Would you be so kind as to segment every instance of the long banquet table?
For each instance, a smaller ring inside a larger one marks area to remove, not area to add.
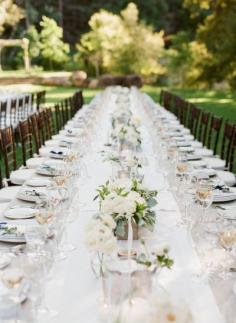
[[[103,161],[101,153],[108,139],[110,128],[110,118],[115,105],[116,95],[109,87],[102,94],[97,104],[103,107],[97,127],[98,132],[85,158],[89,176],[85,182],[81,183],[80,199],[83,205],[79,209],[77,221],[68,225],[69,241],[77,247],[76,251],[69,253],[68,259],[54,264],[50,280],[46,288],[46,302],[50,308],[54,309],[59,313],[55,317],[46,319],[45,323],[62,323],[66,322],[75,323],[97,323],[101,314],[101,282],[95,278],[90,267],[90,255],[84,243],[84,229],[91,217],[98,209],[98,203],[93,201],[96,192],[96,188],[107,180],[112,172],[111,165]],[[189,241],[189,237],[185,228],[177,225],[180,217],[180,211],[173,195],[169,192],[158,194],[158,203],[156,207],[157,219],[155,230],[152,234],[162,241],[167,241],[170,246],[171,255],[175,262],[172,270],[166,270],[161,273],[159,281],[168,291],[174,297],[183,299],[190,307],[195,323],[221,323],[225,322],[217,304],[212,289],[207,281],[193,279],[193,273],[201,267],[200,260],[195,250]],[[142,141],[142,153],[147,160],[147,165],[143,169],[147,185],[158,190],[163,184],[164,178],[157,170],[158,168],[151,143],[152,139],[146,125],[146,117],[143,110],[144,96],[134,87],[131,97],[132,112],[142,120],[141,131]]]

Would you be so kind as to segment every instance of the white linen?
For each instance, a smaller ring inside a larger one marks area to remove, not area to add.
[[[89,210],[97,211],[98,207],[97,202],[92,202],[97,186],[104,183],[111,174],[111,167],[109,163],[103,163],[103,158],[98,152],[104,149],[103,145],[107,140],[107,134],[110,124],[110,118],[107,112],[112,110],[115,100],[115,95],[108,88],[103,95],[102,107],[105,107],[100,119],[98,126],[100,137],[94,136],[93,140],[94,150],[89,152],[85,160],[89,173],[89,178],[81,191],[81,201],[86,204],[78,213],[78,219],[76,223],[68,225],[68,231],[71,242],[78,247],[76,252],[69,254],[68,259],[63,262],[55,263],[52,274],[52,279],[46,288],[47,303],[50,308],[56,309],[59,313],[56,317],[46,320],[45,323],[62,323],[66,321],[72,323],[99,323],[99,301],[101,297],[101,285],[93,275],[90,266],[90,255],[83,242],[84,236],[84,229],[92,214]],[[171,249],[171,255],[174,259],[175,263],[173,270],[169,271],[163,271],[160,278],[160,282],[172,295],[185,300],[191,308],[195,323],[223,323],[224,320],[220,313],[208,283],[194,282],[192,278],[193,272],[201,266],[197,255],[189,242],[185,229],[175,227],[180,215],[174,198],[171,194],[165,195],[160,194],[158,198],[160,205],[167,202],[173,207],[173,211],[167,213],[159,211],[157,205],[157,223],[154,236],[159,239],[167,239]],[[156,188],[161,174],[156,172],[150,138],[146,127],[142,125],[141,132],[143,139],[143,154],[148,160],[148,166],[144,167],[145,181],[150,188]],[[133,112],[140,117],[144,125],[146,121],[142,111],[141,101],[142,96],[133,89],[132,98],[132,106]]]

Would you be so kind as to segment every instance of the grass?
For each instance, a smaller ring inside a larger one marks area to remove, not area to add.
[[[215,115],[223,117],[225,119],[229,120],[234,123],[236,123],[236,93],[230,90],[226,91],[222,91],[197,89],[177,89],[168,89],[172,92],[186,99],[195,104],[199,107],[206,111],[212,112]],[[143,91],[146,92],[153,97],[154,100],[159,100],[160,88],[153,86],[144,86]]]

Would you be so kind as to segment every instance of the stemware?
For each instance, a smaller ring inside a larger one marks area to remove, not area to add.
[[[203,211],[203,215],[202,213],[203,218],[200,220],[204,220],[206,215],[206,211],[211,205],[213,201],[213,186],[209,179],[199,179],[196,185],[196,197],[199,204]]]
[[[8,290],[10,292],[5,295],[6,299],[4,302],[8,300],[6,305],[11,307],[13,312],[12,315],[15,319],[14,321],[17,323],[23,323],[20,319],[21,299],[21,291],[23,286],[24,274],[23,270],[19,264],[16,265],[16,264],[3,270],[0,277],[3,284]]]

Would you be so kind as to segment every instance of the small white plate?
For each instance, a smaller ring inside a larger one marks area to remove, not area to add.
[[[26,208],[18,206],[20,208],[8,209],[4,212],[4,216],[7,218],[12,219],[26,219],[33,218],[37,212],[38,211],[32,208]]]
[[[14,243],[25,243],[26,241],[24,235],[8,234],[1,234],[0,232],[0,240],[1,242]]]
[[[1,270],[8,266],[11,262],[11,258],[8,256],[4,254],[1,254],[0,257],[0,270]]]
[[[29,180],[25,183],[25,184],[29,186],[36,187],[45,187],[50,185],[51,183],[51,181],[47,179],[41,178],[34,178]]]
[[[216,203],[228,202],[236,200],[236,193],[230,192],[229,193],[225,192],[226,193],[222,192],[223,193],[218,192],[214,192],[213,197],[213,202]]]

